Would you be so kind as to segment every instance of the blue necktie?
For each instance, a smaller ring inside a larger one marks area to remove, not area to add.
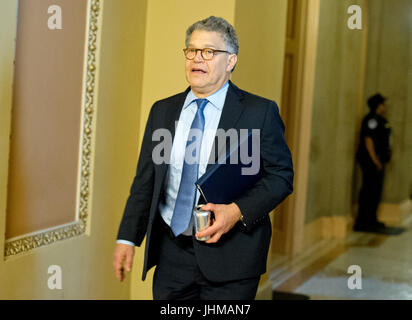
[[[204,128],[205,120],[203,111],[208,101],[207,99],[197,99],[196,101],[198,108],[197,112],[193,121],[191,127],[185,150],[185,159],[183,163],[182,175],[171,223],[171,229],[176,237],[188,228],[192,214],[194,205],[196,191],[195,184],[198,178],[198,168],[200,156],[200,150]],[[190,158],[189,162],[185,161]],[[195,156],[193,153],[195,150]]]

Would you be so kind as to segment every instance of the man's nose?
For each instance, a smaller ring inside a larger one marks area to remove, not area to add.
[[[202,54],[200,50],[196,51],[196,54],[194,60],[196,62],[203,62],[204,60],[202,56]]]

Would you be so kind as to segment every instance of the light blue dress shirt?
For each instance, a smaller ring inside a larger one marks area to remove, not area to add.
[[[169,169],[166,176],[165,195],[164,202],[159,202],[159,211],[164,221],[170,226],[171,221],[181,179],[186,144],[190,129],[196,113],[197,109],[196,99],[200,99],[191,90],[186,97],[179,119],[176,129],[174,140],[172,148]],[[219,90],[206,98],[209,101],[204,109],[205,125],[200,154],[198,177],[200,177],[205,173],[219,122],[225,101],[229,85],[227,81]],[[193,223],[193,219],[191,219],[190,225],[183,235],[192,235]],[[133,242],[122,240],[117,240],[117,243],[122,243],[136,246]],[[196,191],[196,204],[201,195]]]

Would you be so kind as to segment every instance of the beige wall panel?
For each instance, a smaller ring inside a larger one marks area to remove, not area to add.
[[[17,0],[9,0],[0,2],[0,236],[0,247],[1,251],[0,258],[0,296],[4,297],[4,279],[11,276],[5,272],[8,270],[4,268],[3,255],[5,244],[5,233],[6,211],[7,195],[9,154],[10,144],[11,113],[12,105],[12,89],[14,65],[15,41],[14,41],[16,32],[17,22],[16,18],[17,12]]]
[[[0,259],[0,298],[5,299],[128,299],[130,295],[130,275],[124,283],[119,283],[115,278],[112,266],[112,260],[117,231],[130,185],[130,178],[135,170],[138,146],[136,141],[139,133],[139,108],[141,97],[143,53],[146,8],[144,1],[126,0],[105,0],[102,12],[103,23],[101,41],[98,45],[101,55],[97,65],[99,76],[98,86],[95,143],[92,156],[95,160],[93,176],[93,192],[90,229],[87,235],[65,240],[33,250],[28,254],[12,257],[6,260]],[[7,94],[11,93],[11,72],[13,64],[15,31],[13,25],[16,15],[16,4],[9,0],[0,2],[0,41],[1,47],[0,56],[2,77],[0,83],[2,89],[0,122],[10,113],[11,100],[7,109],[3,104],[8,102]],[[2,137],[10,135],[1,125],[0,179],[0,231],[4,231],[5,223],[5,209],[3,205],[3,191],[7,182],[7,163],[3,159],[8,149]],[[47,285],[49,276],[48,271],[49,265],[59,265],[62,270],[62,290],[50,290]],[[4,239],[0,236],[0,243],[4,248]],[[143,294],[150,297],[150,290]]]
[[[283,70],[285,47],[287,7],[287,0],[259,0],[255,1],[245,0],[236,0],[235,25],[239,39],[239,57],[238,64],[233,75],[233,80],[239,87],[251,92],[276,101],[281,109],[281,101]]]
[[[366,29],[360,30],[350,30],[347,26],[348,15],[347,8],[353,4],[357,4],[364,8],[366,2],[362,0],[355,1],[341,0],[320,0],[319,34],[317,54],[315,84],[310,152],[309,173],[306,214],[306,224],[324,216],[344,216],[351,212],[352,204],[356,142],[356,132],[359,121],[359,101],[361,101],[363,90],[363,75],[365,71],[364,58],[365,53]]]
[[[368,41],[368,54],[367,75],[365,84],[364,113],[368,112],[366,101],[368,97],[378,92],[387,97],[387,104],[388,108],[387,117],[392,127],[392,160],[386,167],[383,195],[383,202],[398,203],[408,198],[412,193],[412,66],[412,2],[408,0],[373,0],[369,2],[368,9],[370,13],[370,35]]]
[[[409,197],[412,192],[412,141],[411,72],[412,64],[411,43],[412,21],[410,17],[412,3],[407,0],[386,0],[356,1],[363,9],[363,31],[349,30],[346,25],[348,15],[342,15],[353,1],[321,0],[321,22],[319,36],[318,59],[316,74],[312,137],[307,209],[307,223],[322,216],[355,214],[352,204],[357,202],[361,179],[359,166],[355,165],[355,153],[359,139],[359,129],[362,118],[369,110],[366,103],[367,98],[378,91],[389,98],[387,117],[393,128],[392,140],[393,158],[386,168],[383,201],[390,203],[399,203]]]
[[[126,281],[120,283],[115,279],[112,264],[112,256],[115,245],[118,229],[129,192],[132,180],[136,171],[137,160],[140,149],[140,139],[144,129],[140,125],[140,120],[142,109],[143,85],[147,16],[147,1],[143,0],[106,0],[104,9],[102,39],[97,126],[95,175],[95,191],[94,195],[91,231],[92,235],[104,242],[99,247],[99,260],[105,269],[100,278],[105,284],[107,295],[117,299],[130,299],[132,287],[137,289],[141,299],[151,299],[151,289],[150,282],[141,282],[141,272],[143,264],[144,242],[140,248],[136,247],[134,264],[132,273],[127,275]],[[113,293],[109,293],[109,289],[113,289]]]
[[[16,50],[15,75],[12,118],[6,232],[6,238],[10,238],[74,221],[76,212],[76,205],[78,158],[82,101],[82,91],[84,67],[84,52],[86,29],[87,1],[81,0],[60,1],[42,0],[20,0],[19,5]],[[49,16],[47,9],[52,4],[60,5],[64,15],[63,30],[48,30],[47,23]]]

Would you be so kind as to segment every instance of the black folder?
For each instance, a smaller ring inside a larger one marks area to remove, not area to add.
[[[249,190],[262,176],[262,163],[260,153],[255,157],[252,156],[252,143],[260,143],[259,137],[252,135],[252,131],[248,131],[247,135],[240,135],[240,142],[229,148],[229,151],[219,158],[217,162],[203,175],[195,183],[202,196],[205,203],[224,204],[230,204],[237,198]],[[240,155],[242,150],[244,152],[248,149],[248,156],[253,158],[251,163],[243,163]],[[230,163],[231,156],[238,161],[234,164]],[[258,170],[255,174],[256,169],[258,164]],[[253,163],[257,161],[260,163]]]

